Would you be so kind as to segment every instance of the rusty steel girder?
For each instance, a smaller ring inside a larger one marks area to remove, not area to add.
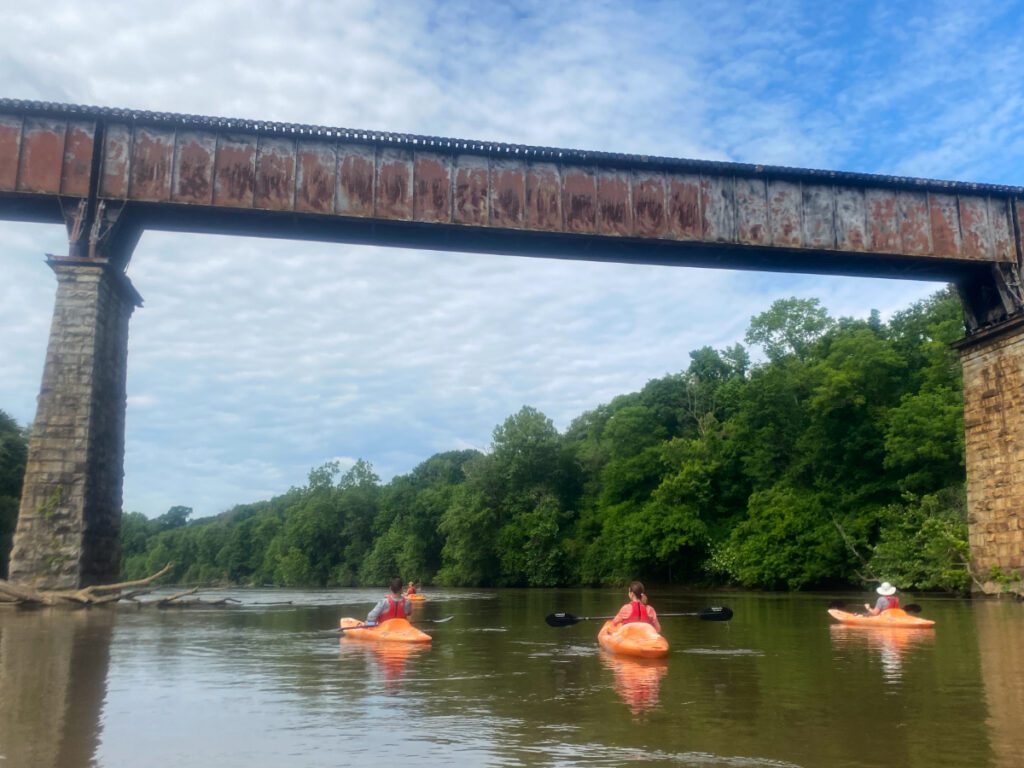
[[[1015,187],[583,151],[315,126],[100,108],[0,99],[0,216],[59,216],[68,226],[73,254],[124,262],[143,227],[309,237],[328,240],[656,263],[951,280],[960,287],[971,328],[982,326],[1024,310],[1020,276],[1022,259],[1020,227],[1024,190]]]

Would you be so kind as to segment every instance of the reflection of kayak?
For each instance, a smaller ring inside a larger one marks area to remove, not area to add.
[[[654,708],[658,705],[661,679],[668,673],[668,662],[665,658],[655,659],[633,658],[601,652],[601,664],[614,672],[614,686],[616,691],[635,715]]]
[[[405,596],[407,600],[414,602],[421,602],[427,599],[422,595],[417,593],[413,593],[415,594]]]
[[[632,622],[616,627],[612,621],[606,621],[598,635],[598,641],[602,648],[611,653],[646,658],[659,658],[667,655],[669,648],[667,640],[660,635],[653,626],[645,622]]]
[[[373,642],[350,642],[345,640],[347,632],[342,634],[339,644],[341,658],[350,659],[355,656],[360,656],[371,662],[366,673],[372,676],[380,675],[386,689],[392,689],[400,686],[409,661],[415,661],[420,654],[431,652],[429,643]]]
[[[389,619],[374,627],[364,627],[365,622],[351,618],[342,618],[339,623],[341,629],[346,629],[342,637],[357,640],[406,643],[428,643],[432,640],[431,636],[415,628],[404,618]],[[352,629],[347,627],[360,627]]]
[[[875,616],[869,616],[850,613],[837,609],[828,609],[829,614],[835,619],[843,624],[868,627],[893,628],[923,628],[932,627],[935,623],[934,621],[920,618],[911,615],[899,608],[890,608]]]

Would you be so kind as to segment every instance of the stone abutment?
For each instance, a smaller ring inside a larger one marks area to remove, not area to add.
[[[968,522],[972,567],[978,588],[987,593],[997,593],[1006,588],[1021,592],[1024,569],[1024,318],[1017,318],[992,329],[980,332],[958,343],[963,369]]]
[[[124,274],[104,260],[69,259],[49,256],[48,262],[57,275],[58,287],[36,417],[32,426],[20,510],[10,561],[10,578],[44,589],[71,588],[117,580],[120,568],[120,541],[126,400],[127,342],[130,315],[142,301]]]

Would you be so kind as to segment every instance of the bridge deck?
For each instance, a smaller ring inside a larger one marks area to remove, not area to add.
[[[209,231],[554,256],[756,269],[950,279],[983,265],[1019,262],[1020,188],[799,169],[610,154],[354,130],[63,105],[0,99],[0,217],[62,222],[70,198],[87,198],[125,205],[137,226],[194,231]]]

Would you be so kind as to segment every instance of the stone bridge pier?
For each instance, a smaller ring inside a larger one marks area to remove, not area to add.
[[[57,292],[41,387],[29,444],[24,485],[10,563],[10,578],[42,588],[69,588],[116,581],[119,575],[126,395],[127,349],[129,318],[141,299],[122,270],[105,259],[47,257],[57,279]]]
[[[1024,318],[1018,317],[995,327],[978,332],[957,343],[963,367],[968,520],[972,570],[979,588],[988,593],[999,593],[1004,586],[1020,592],[1024,586],[1020,578],[1024,570]]]

